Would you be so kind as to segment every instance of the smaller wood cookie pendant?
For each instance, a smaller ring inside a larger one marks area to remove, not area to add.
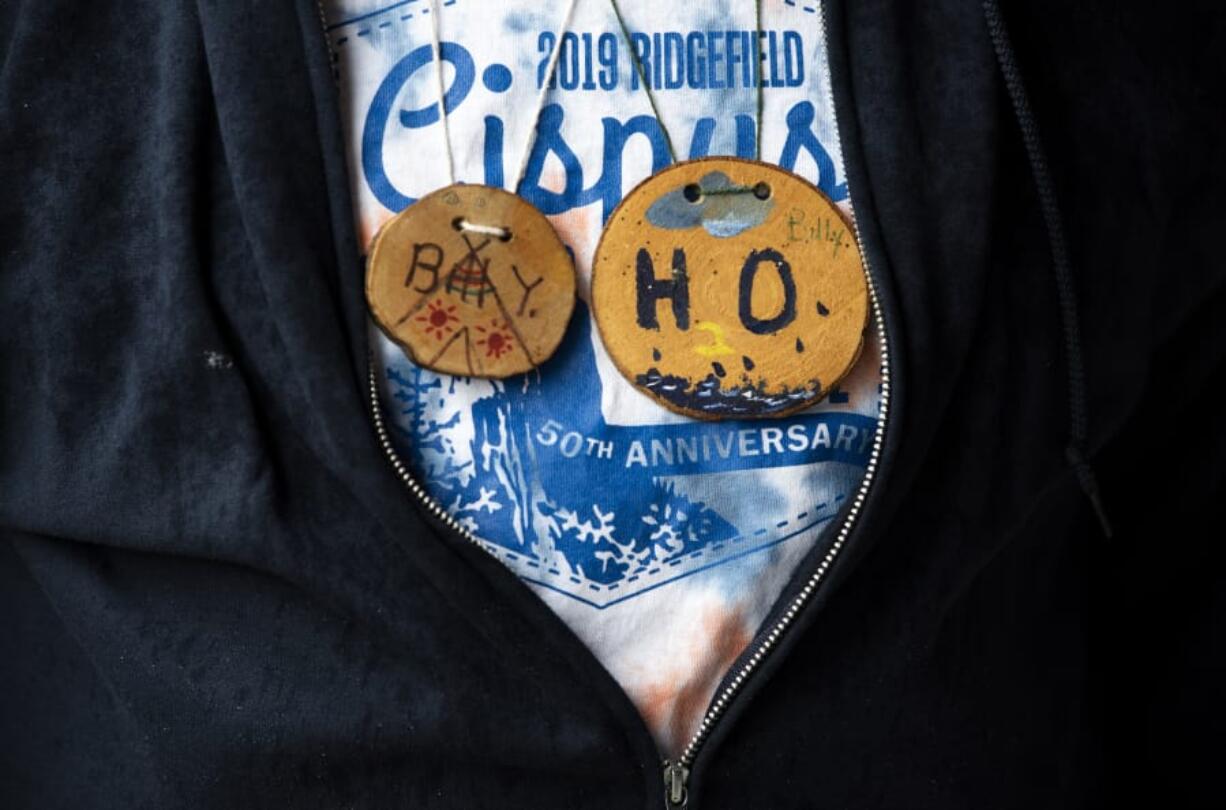
[[[597,248],[592,267],[593,312],[604,346],[622,375],[662,405],[678,413],[704,419],[780,417],[820,401],[849,372],[861,351],[868,319],[867,281],[852,226],[828,197],[801,177],[772,165],[735,158],[705,158],[678,163],[655,174],[633,189],[612,213]]]
[[[403,348],[414,363],[445,374],[482,377],[506,377],[539,367],[558,347],[574,309],[576,280],[572,259],[545,216],[515,194],[488,186],[455,184],[430,193],[385,223],[374,238],[367,265],[366,296],[371,313],[384,334]]]

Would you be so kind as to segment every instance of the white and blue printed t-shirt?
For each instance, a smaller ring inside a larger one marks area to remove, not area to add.
[[[670,162],[667,147],[608,0],[579,0],[561,50],[520,195],[546,214],[576,262],[578,300],[562,344],[539,370],[501,380],[452,376],[417,367],[370,322],[384,411],[397,449],[426,491],[543,599],[590,648],[636,704],[666,755],[675,755],[693,734],[721,678],[748,644],[800,561],[860,482],[873,442],[881,390],[878,324],[870,323],[864,350],[850,374],[823,401],[795,415],[774,419],[700,421],[669,411],[624,379],[606,353],[590,309],[590,264],[605,220],[628,190]],[[326,0],[327,35],[336,58],[360,240],[367,246],[382,222],[449,180],[437,103],[429,0]],[[458,181],[504,187],[511,183],[536,117],[537,99],[567,3],[533,0],[442,0],[438,18],[450,141]],[[751,74],[755,17],[754,2],[622,0],[620,5],[679,159],[709,155],[754,156],[757,94]],[[806,177],[852,215],[833,115],[822,19],[814,0],[774,0],[763,3],[763,159]]]

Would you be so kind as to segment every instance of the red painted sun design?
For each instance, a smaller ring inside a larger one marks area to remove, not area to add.
[[[475,327],[480,336],[476,341],[477,345],[484,348],[487,357],[496,359],[512,350],[514,343],[513,335],[509,329],[509,322],[496,319],[490,322],[489,328],[479,325]]]
[[[416,320],[426,324],[425,330],[432,338],[441,339],[452,331],[452,322],[458,322],[459,318],[454,313],[456,305],[445,306],[442,302],[437,299],[428,303],[426,312],[417,316]]]

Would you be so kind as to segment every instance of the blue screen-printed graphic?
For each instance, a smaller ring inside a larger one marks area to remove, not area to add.
[[[865,464],[875,420],[852,412],[803,413],[784,420],[700,421],[641,426],[609,425],[599,413],[600,381],[592,349],[590,317],[583,301],[579,300],[563,344],[538,372],[503,380],[478,380],[435,374],[401,358],[387,366],[387,385],[400,410],[392,419],[394,441],[432,494],[523,576],[598,606],[608,606],[665,583],[758,550],[832,518]],[[722,514],[721,504],[692,495],[703,488],[683,486],[690,477],[718,482],[721,475],[740,470],[809,465],[827,461],[823,475],[846,484],[830,497],[763,527],[751,507],[750,492],[737,492],[738,515]],[[455,386],[477,383],[490,391],[471,404],[471,424],[464,424],[462,411],[446,412]]]

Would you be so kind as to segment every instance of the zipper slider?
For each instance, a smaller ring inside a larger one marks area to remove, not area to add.
[[[682,762],[672,762],[664,758],[664,767],[665,799],[667,808],[686,808],[688,800],[688,792],[686,786],[689,770]]]

